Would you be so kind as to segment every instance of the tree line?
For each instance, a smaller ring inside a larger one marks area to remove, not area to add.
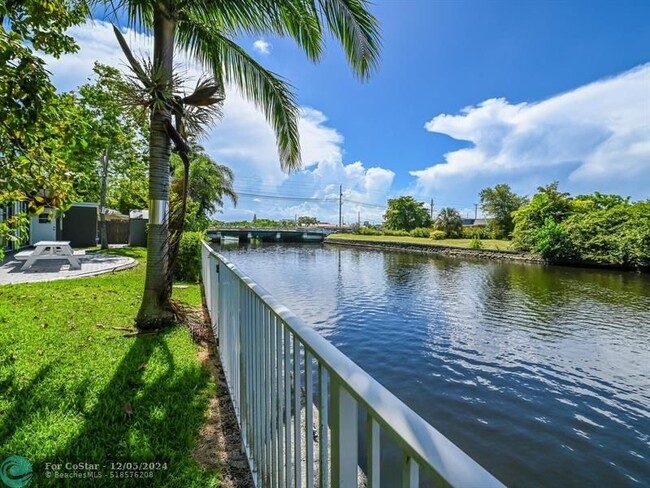
[[[650,200],[631,202],[629,197],[597,192],[572,196],[567,192],[560,191],[558,181],[538,188],[531,198],[516,195],[506,183],[482,190],[480,194],[482,210],[489,216],[488,230],[496,238],[511,239],[513,249],[537,253],[550,261],[578,262],[643,267],[650,266]]]
[[[488,218],[486,227],[463,227],[463,221],[459,212],[452,208],[443,208],[434,219],[424,202],[419,202],[409,195],[388,200],[383,226],[360,228],[359,233],[366,234],[409,235],[416,237],[430,237],[434,239],[468,237],[474,239],[472,247],[480,247],[477,241],[483,238],[510,240],[512,249],[539,254],[550,261],[578,262],[643,267],[650,267],[650,200],[631,202],[629,197],[597,192],[590,194],[571,196],[568,192],[560,192],[558,181],[538,188],[532,197],[517,195],[506,183],[483,189],[480,193],[480,208]]]

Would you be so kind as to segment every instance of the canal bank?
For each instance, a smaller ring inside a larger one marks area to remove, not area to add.
[[[510,250],[494,249],[472,249],[467,247],[451,246],[429,242],[422,238],[423,242],[404,242],[398,237],[393,240],[378,240],[373,236],[347,235],[331,235],[324,240],[325,244],[366,248],[380,250],[406,252],[436,256],[445,256],[461,258],[473,258],[497,261],[505,261],[565,267],[600,269],[614,271],[629,271],[646,273],[650,272],[650,266],[638,266],[582,261],[549,261],[536,254]]]
[[[446,256],[468,258],[474,258],[507,261],[523,262],[537,264],[550,264],[545,260],[538,256],[531,254],[513,251],[482,249],[472,249],[468,248],[447,246],[425,242],[421,243],[392,241],[379,241],[370,239],[353,239],[330,236],[323,241],[328,244],[376,249],[380,250],[408,252],[421,254]]]

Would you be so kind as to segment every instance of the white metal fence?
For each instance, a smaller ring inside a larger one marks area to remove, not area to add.
[[[402,487],[420,487],[420,476],[438,484],[462,487],[501,487],[501,483],[330,343],[274,299],[271,295],[203,242],[202,251],[202,274],[206,301],[215,335],[219,342],[219,353],[242,434],[243,443],[256,485],[264,487],[355,487],[360,483],[375,488],[380,486],[380,435],[382,431],[398,444],[403,453]],[[364,480],[359,477],[359,436],[365,438]],[[359,422],[359,411],[367,413]]]

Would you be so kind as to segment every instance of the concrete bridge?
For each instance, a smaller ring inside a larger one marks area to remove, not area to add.
[[[319,229],[306,228],[261,228],[245,227],[235,228],[221,227],[219,228],[212,228],[207,231],[207,235],[211,241],[232,240],[237,240],[240,242],[249,242],[253,240],[259,240],[265,242],[322,242],[331,231]]]

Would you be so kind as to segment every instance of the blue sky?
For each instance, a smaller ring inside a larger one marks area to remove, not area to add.
[[[305,113],[301,125],[305,170],[287,177],[279,172],[272,135],[261,117],[233,89],[228,93],[224,119],[203,143],[214,158],[234,168],[237,188],[246,193],[310,198],[304,201],[243,197],[237,209],[226,206],[222,219],[259,217],[282,218],[311,214],[323,220],[336,220],[337,204],[313,198],[336,199],[339,184],[344,186],[346,221],[355,220],[359,210],[363,220],[380,221],[382,209],[352,202],[369,202],[382,205],[388,197],[407,193],[427,202],[433,197],[436,208],[453,205],[467,214],[483,187],[505,181],[520,193],[532,194],[537,186],[558,179],[563,189],[573,192],[609,191],[630,195],[635,199],[650,197],[650,27],[650,3],[639,0],[607,1],[379,1],[370,8],[381,23],[383,44],[380,68],[365,84],[354,78],[338,45],[331,40],[320,64],[312,65],[290,41],[272,37],[239,40],[265,66],[291,81]],[[64,91],[84,82],[94,59],[120,66],[120,53],[109,29],[100,22],[72,31],[83,47],[79,54],[60,60],[49,60],[56,85]],[[147,37],[130,35],[131,44],[148,49]]]

